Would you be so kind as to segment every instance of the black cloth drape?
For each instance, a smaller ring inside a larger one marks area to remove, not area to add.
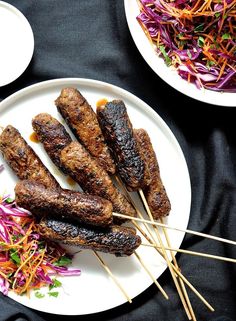
[[[236,109],[210,105],[196,101],[175,90],[165,83],[151,70],[137,50],[132,39],[126,22],[123,1],[119,0],[36,0],[23,1],[11,0],[7,2],[17,7],[28,19],[32,27],[35,39],[35,49],[32,61],[22,76],[12,83],[0,89],[0,100],[24,87],[45,80],[64,77],[82,77],[105,81],[119,86],[133,93],[150,105],[167,123],[179,141],[185,155],[191,177],[192,201],[189,228],[235,240],[236,220],[236,145],[235,123]],[[131,305],[127,304],[105,312],[86,316],[60,316],[43,313],[29,309],[0,294],[0,321],[82,320],[143,321],[152,320],[165,321],[176,320],[181,321],[187,319],[172,283],[170,274],[167,270],[161,277],[160,281],[170,295],[170,301],[165,301],[153,285],[136,298]],[[214,314],[210,312],[190,290],[189,295],[198,320],[225,321],[236,320],[236,290],[235,283],[236,270],[235,265],[182,254],[176,256],[184,273],[215,308]],[[236,252],[233,246],[193,236],[186,236],[182,245],[185,249],[212,253],[223,256],[236,257]]]

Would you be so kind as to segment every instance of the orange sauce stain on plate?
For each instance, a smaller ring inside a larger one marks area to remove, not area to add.
[[[104,105],[109,101],[105,98],[101,98],[103,99],[98,100],[96,104],[96,107],[99,107]]]
[[[35,143],[39,143],[39,140],[37,136],[36,132],[33,132],[29,137],[30,141],[31,141]]]
[[[67,177],[66,179],[67,183],[71,186],[75,186],[76,182],[70,177]]]

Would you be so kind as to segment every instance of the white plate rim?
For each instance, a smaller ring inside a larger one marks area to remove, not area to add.
[[[182,150],[177,140],[174,135],[170,129],[164,121],[153,109],[140,99],[136,96],[126,90],[114,85],[104,82],[96,80],[91,79],[79,78],[58,78],[60,79],[47,80],[27,87],[22,89],[3,100],[0,104],[0,112],[19,99],[24,98],[25,95],[34,93],[35,92],[46,89],[47,90],[54,87],[59,85],[64,86],[69,83],[70,85],[73,84],[78,86],[81,85],[93,87],[98,88],[108,88],[115,95],[117,93],[124,96],[131,100],[135,105],[137,104],[142,110],[146,112],[152,117],[158,119],[159,123],[162,128],[166,133],[166,135],[170,135],[171,139],[172,139],[171,143],[175,144],[175,147],[181,158],[182,164],[186,171],[187,182],[185,187],[188,192],[186,196],[187,201],[186,202],[189,215],[187,220],[185,223],[187,228],[188,223],[190,215],[191,201],[191,187],[190,178],[186,161]],[[70,315],[85,315],[87,314],[105,311],[116,307],[126,303],[125,298],[120,304],[112,306],[102,310],[89,312],[85,313],[75,313],[70,311],[57,313],[57,311],[53,311],[49,309],[40,307],[40,308],[27,302],[21,301],[21,297],[17,300],[16,296],[9,295],[14,299],[22,304],[39,311],[53,313],[53,314]],[[152,283],[151,281],[144,290],[136,294],[133,298],[137,296],[148,288]],[[161,273],[156,277],[159,278],[162,273],[166,270],[166,266],[164,266]],[[182,242],[184,237],[184,233],[181,238],[180,245]]]
[[[22,12],[14,6],[6,2],[2,1],[0,1],[0,7],[2,7],[8,10],[20,18],[21,22],[24,26],[25,31],[27,34],[28,41],[27,46],[27,50],[25,53],[25,57],[27,57],[21,67],[21,70],[16,73],[15,74],[10,80],[3,82],[5,83],[0,84],[0,88],[7,85],[11,83],[21,76],[27,68],[31,61],[33,56],[34,50],[34,35],[31,26],[29,22]]]
[[[169,85],[181,93],[196,100],[209,104],[218,106],[231,107],[236,107],[236,93],[218,92],[213,91],[205,89],[197,89],[194,84],[189,84],[178,75],[176,71],[166,66],[163,59],[159,57],[151,45],[148,39],[145,35],[136,19],[136,16],[139,11],[138,7],[137,0],[124,0],[125,15],[131,35],[136,46],[143,58],[153,71],[164,81]]]

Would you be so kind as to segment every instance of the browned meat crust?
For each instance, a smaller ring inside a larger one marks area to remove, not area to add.
[[[145,161],[149,168],[151,176],[151,181],[150,185],[144,188],[144,193],[148,204],[152,214],[155,219],[160,219],[158,218],[166,216],[169,214],[171,207],[170,201],[167,194],[164,186],[161,179],[159,167],[156,155],[149,137],[148,133],[143,129],[135,129],[134,132],[137,141],[144,153]]]
[[[36,116],[32,121],[33,128],[37,135],[39,139],[43,144],[46,151],[54,163],[59,167],[60,162],[59,155],[60,151],[66,146],[72,142],[72,140],[65,128],[58,120],[54,118],[50,115],[46,113],[41,113]]]
[[[45,218],[41,220],[38,226],[38,230],[41,235],[47,239],[55,241],[59,241],[65,244],[75,245],[83,249],[90,249],[96,251],[100,251],[113,254],[117,256],[128,256],[132,254],[138,247],[141,243],[141,238],[135,234],[135,230],[129,227],[115,226],[105,229],[101,229],[84,226],[80,226],[70,223],[49,218]]]
[[[113,210],[117,212],[132,216],[137,214],[132,206],[113,184],[111,179],[107,173],[97,162],[95,158],[93,158],[79,142],[73,142],[69,143],[68,134],[65,129],[64,126],[51,116],[43,114],[43,116],[39,115],[33,120],[33,125],[40,141],[42,140],[45,148],[52,160],[62,171],[72,177],[81,187],[85,192],[94,195],[100,196],[112,202]],[[52,131],[55,129],[58,134],[58,138]],[[36,119],[37,126],[35,126],[35,121]],[[119,222],[117,218],[114,221]]]
[[[133,129],[124,103],[120,100],[114,100],[107,103],[103,106],[99,106],[97,109],[97,116],[106,141],[111,149],[116,162],[117,169],[128,190],[131,191],[136,191],[149,183],[144,180],[148,178],[145,175],[145,165],[139,152],[136,141],[133,135]]]
[[[50,173],[30,146],[26,142],[20,134],[19,131],[9,124],[4,130],[0,136],[0,151],[2,152],[3,156],[11,168],[18,177],[20,179],[30,179],[38,182],[42,184],[46,187],[54,188],[58,188],[59,186],[58,182],[55,179]]]
[[[89,151],[92,156],[96,158],[101,167],[111,174],[115,174],[115,166],[114,162],[111,157],[109,150],[106,144],[101,130],[99,126],[96,114],[86,100],[77,89],[73,88],[63,88],[60,95],[56,100],[55,103],[59,111],[64,118],[76,137],[83,146]]]
[[[32,181],[24,180],[16,184],[15,191],[15,197],[17,205],[30,211],[35,215],[40,217],[50,215],[59,218],[66,218],[76,220],[83,223],[106,227],[112,223],[112,205],[109,201],[97,196],[93,196],[73,191],[60,189],[47,189],[42,185]]]
[[[61,164],[63,171],[68,173],[82,188],[86,192],[93,195],[98,195],[112,202],[114,211],[117,212],[132,216],[135,216],[136,212],[132,206],[127,200],[118,190],[114,185],[111,179],[105,170],[97,163],[80,143],[76,142],[72,142],[72,143],[63,149],[60,156]]]

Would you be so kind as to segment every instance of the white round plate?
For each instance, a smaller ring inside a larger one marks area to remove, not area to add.
[[[17,9],[13,6],[3,1],[0,1],[0,37],[1,41],[0,60],[0,87],[8,84],[12,82],[20,76],[24,72],[28,65],[31,60],[33,54],[34,48],[34,40],[33,33],[31,27],[29,23],[23,14]]]
[[[186,80],[182,79],[174,69],[166,66],[163,59],[159,57],[154,48],[149,41],[138,22],[136,18],[140,12],[137,0],[124,0],[126,19],[133,39],[140,53],[148,64],[158,76],[171,86],[180,92],[190,97],[203,102],[215,105],[225,106],[232,107],[236,107],[236,93],[216,92],[209,90],[203,89],[199,89],[193,84],[188,83]]]
[[[105,98],[109,100],[116,99],[122,99],[125,103],[134,128],[144,128],[148,131],[157,154],[162,178],[172,205],[172,210],[166,221],[172,226],[185,229],[188,223],[190,211],[191,195],[190,179],[184,156],[178,143],[173,134],[163,120],[148,105],[132,94],[120,88],[107,83],[86,79],[69,78],[71,79],[59,79],[42,82],[19,91],[0,103],[0,112],[1,126],[12,125],[16,127],[25,139],[29,143],[62,186],[70,188],[64,176],[60,174],[48,157],[40,144],[32,142],[29,138],[32,132],[31,121],[34,116],[42,112],[47,112],[63,122],[53,102],[59,95],[62,88],[70,86],[78,88],[94,108],[98,100]],[[60,294],[56,299],[47,295],[41,299],[36,298],[33,292],[30,298],[23,296],[18,296],[10,291],[9,296],[15,300],[29,307],[46,312],[68,315],[80,315],[98,312],[116,307],[126,302],[126,298],[103,269],[91,251],[87,250],[76,254],[72,266],[81,269],[81,277],[65,277],[59,278],[63,284]],[[102,257],[123,286],[130,297],[134,298],[150,286],[152,281],[142,268],[135,257],[118,258],[112,255],[100,253]],[[137,251],[157,279],[166,268],[166,264],[154,249],[140,246]],[[0,175],[0,193],[7,192],[13,193],[16,178],[5,163],[5,169]],[[173,247],[178,249],[183,239],[184,234],[169,229],[169,236]],[[0,163],[4,163],[4,159],[0,158]],[[140,201],[138,206],[142,209]]]

